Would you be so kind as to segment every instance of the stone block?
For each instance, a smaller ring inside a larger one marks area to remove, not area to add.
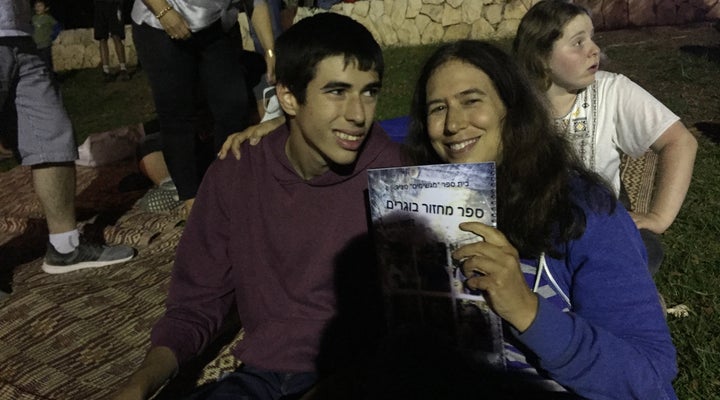
[[[422,0],[422,3],[425,4],[436,5],[440,5],[444,3],[446,1],[444,0]]]
[[[524,16],[527,11],[527,9],[523,3],[519,1],[509,1],[505,6],[503,12],[503,19],[515,19],[520,20]]]
[[[462,22],[462,9],[458,7],[458,8],[453,7],[449,4],[445,4],[443,8],[442,18],[441,23],[445,27],[454,25]]]
[[[484,17],[486,21],[493,25],[499,24],[502,19],[503,7],[497,4],[492,4],[484,7]]]
[[[125,25],[125,30],[124,28],[125,34],[125,36],[124,43],[129,44],[134,44],[133,40],[132,31],[132,26],[130,25]]]
[[[676,23],[677,15],[677,7],[674,0],[661,0],[656,6],[656,21],[658,25],[672,25]]]
[[[604,0],[602,11],[604,23],[603,29],[608,29],[608,30],[624,28],[628,26],[628,8],[626,0]]]
[[[421,44],[421,36],[420,31],[414,21],[406,19],[402,24],[397,30],[398,42],[402,45],[417,45]]]
[[[85,46],[81,63],[81,68],[95,68],[101,66],[101,60],[99,50],[96,46]],[[110,65],[117,65],[117,58],[114,51],[109,52]]]
[[[690,22],[704,19],[706,13],[702,10],[690,4],[685,3],[681,3],[678,7],[677,17],[678,17],[677,24],[682,24]]]
[[[417,17],[420,13],[420,11],[422,7],[422,0],[408,0],[407,10],[406,13],[406,17],[410,19]]]
[[[541,0],[519,0],[526,9],[528,9],[532,7],[532,6],[536,4]],[[601,3],[601,1],[594,1],[597,3]]]
[[[590,0],[576,0],[572,2],[583,7],[587,9],[592,14],[601,14],[604,1]]]
[[[357,1],[354,5],[352,15],[361,17],[365,17],[368,15],[370,6],[370,1]]]
[[[392,10],[390,14],[393,26],[400,27],[406,20],[407,6],[408,0],[395,0]]]
[[[483,5],[480,1],[465,1],[462,5],[461,9],[462,11],[462,19],[464,23],[473,24],[476,20],[482,19]]]
[[[501,21],[496,30],[496,38],[511,38],[515,36],[520,22],[520,20],[515,19],[513,20],[505,20]]]
[[[428,16],[421,14],[419,14],[414,20],[417,28],[419,32],[424,32],[428,24],[432,22],[432,21]]]
[[[421,44],[427,44],[440,42],[444,34],[444,30],[442,26],[438,23],[431,21],[426,27],[421,36]]]
[[[471,26],[471,38],[476,39],[491,39],[496,37],[496,33],[494,28],[488,21],[482,18],[475,21]]]
[[[628,0],[628,20],[630,24],[637,26],[657,25],[656,15],[654,11],[654,6],[652,1],[644,0]]]
[[[448,27],[445,31],[442,41],[447,42],[455,41],[463,39],[469,39],[471,32],[471,26],[467,24],[463,23],[459,23]]]
[[[73,41],[73,43],[85,45],[89,45],[93,44],[97,46],[98,42],[94,38],[92,29],[77,29]]]
[[[398,39],[397,34],[395,30],[391,25],[390,17],[386,15],[383,15],[380,20],[376,27],[379,34],[382,40],[382,45],[390,46],[398,44]]]
[[[138,64],[137,59],[137,55],[136,50],[134,46],[126,46],[126,61],[128,65],[135,66]]]
[[[465,1],[466,0],[446,0],[446,4],[449,5],[454,8],[460,8]]]
[[[379,20],[381,17],[385,12],[385,5],[383,1],[379,1],[375,0],[376,1],[370,1],[369,18],[373,19],[374,20]]]
[[[437,23],[441,23],[444,10],[444,8],[442,5],[424,4],[421,9],[419,13],[429,17],[432,21]]]

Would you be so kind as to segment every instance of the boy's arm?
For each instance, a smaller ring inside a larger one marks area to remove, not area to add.
[[[165,347],[152,347],[141,365],[115,393],[112,398],[115,400],[137,400],[146,399],[153,395],[160,388],[177,372],[178,364],[175,356],[169,348]]]
[[[682,123],[678,121],[673,124],[655,141],[651,147],[659,156],[659,175],[657,181],[657,188],[651,204],[650,212],[646,214],[630,213],[638,228],[644,228],[659,234],[664,232],[672,223],[676,217],[682,205],[691,181],[697,147],[697,141]]]

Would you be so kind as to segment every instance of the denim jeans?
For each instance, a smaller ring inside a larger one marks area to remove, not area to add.
[[[151,86],[160,125],[164,158],[181,200],[194,198],[205,169],[199,162],[196,140],[203,127],[199,126],[199,115],[205,100],[212,115],[213,124],[214,146],[216,152],[229,134],[243,130],[248,125],[248,92],[242,60],[242,44],[237,24],[226,34],[218,21],[206,29],[196,32],[187,40],[173,40],[162,30],[145,25],[133,24],[133,37],[139,59],[148,77]]]
[[[640,229],[639,231],[643,242],[646,248],[648,259],[648,268],[652,276],[654,276],[660,268],[664,258],[664,249],[659,234],[658,234],[646,229]],[[619,197],[620,202],[624,205],[627,210],[630,210],[630,200],[627,192],[623,186],[621,186]]]
[[[298,399],[304,394],[315,384],[317,377],[315,373],[278,373],[266,371],[244,365],[219,380],[201,388],[185,400],[285,400]]]

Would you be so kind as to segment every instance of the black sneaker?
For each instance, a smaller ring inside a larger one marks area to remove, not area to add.
[[[103,78],[104,82],[114,82],[116,78],[116,77],[114,74],[106,72],[103,71]]]
[[[132,78],[131,77],[128,71],[123,69],[121,69],[118,74],[118,79],[121,81],[128,81]]]
[[[80,244],[73,252],[66,254],[59,253],[49,242],[42,269],[47,273],[52,274],[60,274],[87,268],[95,268],[128,261],[134,257],[135,253],[134,249],[128,246],[122,245],[110,246],[102,245],[81,240]]]

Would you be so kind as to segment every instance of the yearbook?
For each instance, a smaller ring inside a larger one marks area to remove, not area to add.
[[[476,360],[497,367],[503,367],[503,343],[501,319],[489,308],[482,294],[467,288],[460,263],[452,259],[451,253],[460,246],[482,240],[480,236],[458,229],[461,222],[475,221],[496,227],[495,163],[477,163],[473,164],[450,164],[374,169],[368,171],[368,195],[372,225],[372,233],[379,262],[390,327],[424,329],[440,335]]]

